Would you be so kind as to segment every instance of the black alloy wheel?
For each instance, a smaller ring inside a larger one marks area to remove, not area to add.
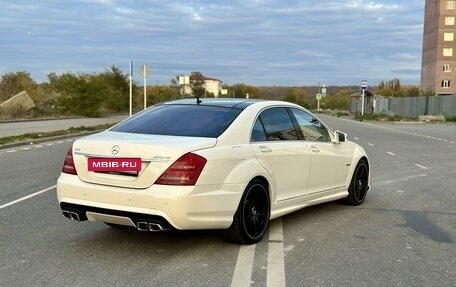
[[[357,206],[363,203],[366,197],[368,189],[369,169],[368,165],[365,160],[360,160],[357,165],[354,172],[351,183],[349,187],[349,194],[345,200],[345,202],[351,205]]]
[[[242,197],[237,210],[234,216],[232,225],[228,229],[224,231],[224,235],[227,240],[232,242],[244,244],[252,244],[260,241],[268,226],[270,215],[270,203],[268,189],[262,181],[258,180],[253,180],[247,187]]]

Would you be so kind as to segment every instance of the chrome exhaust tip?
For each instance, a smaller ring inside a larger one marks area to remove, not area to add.
[[[70,216],[71,220],[81,221],[81,219],[78,213],[74,212],[70,212]]]
[[[163,231],[165,230],[162,226],[161,224],[152,222],[143,222],[141,221],[136,223],[137,230],[145,232],[150,231],[150,232]]]
[[[162,231],[164,230],[162,226],[160,224],[156,223],[150,223],[148,224],[149,230],[150,231]]]
[[[147,222],[137,222],[136,226],[138,231],[149,231],[148,224]]]
[[[66,210],[63,210],[62,212],[62,216],[64,216],[66,218],[71,219],[70,214],[70,212]]]
[[[62,215],[67,218],[71,220],[81,221],[81,217],[80,216],[77,212],[65,210],[62,210]]]

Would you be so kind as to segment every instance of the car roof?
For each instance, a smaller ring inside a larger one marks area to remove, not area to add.
[[[232,98],[189,98],[185,99],[174,100],[169,102],[163,103],[165,105],[191,105],[210,106],[214,106],[230,108],[240,109],[242,110],[251,105],[259,102],[263,102],[266,100],[254,99]],[[199,103],[197,102],[199,99]]]

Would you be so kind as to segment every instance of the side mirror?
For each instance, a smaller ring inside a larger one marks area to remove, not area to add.
[[[334,133],[335,137],[335,143],[337,143],[346,142],[347,140],[347,134],[342,132],[338,130],[337,129]]]

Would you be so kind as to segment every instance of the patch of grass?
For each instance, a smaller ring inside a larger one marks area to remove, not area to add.
[[[22,135],[3,137],[0,138],[0,145],[20,142],[25,141],[40,139],[58,136],[77,134],[82,132],[97,131],[105,130],[109,128],[115,124],[103,124],[101,125],[87,127],[83,126],[77,127],[72,127],[66,130],[53,131],[49,132],[27,133]]]
[[[384,114],[366,114],[362,116],[360,115],[356,115],[355,114],[354,119],[361,122],[365,120],[370,121],[414,121],[418,119],[414,118],[410,118],[404,117],[398,115]]]
[[[446,116],[445,118],[447,122],[456,122],[456,116]]]

